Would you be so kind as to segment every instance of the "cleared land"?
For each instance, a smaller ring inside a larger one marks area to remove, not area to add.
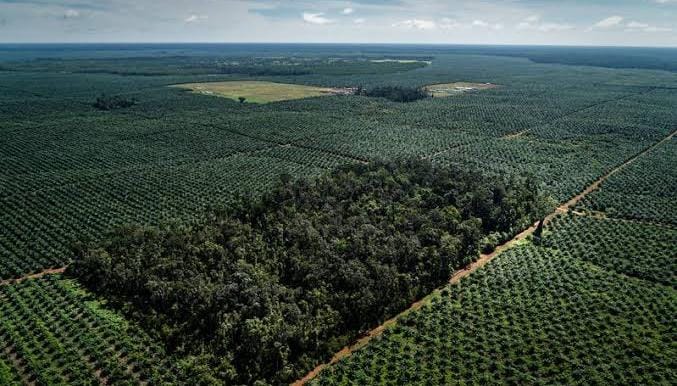
[[[412,63],[423,63],[428,64],[428,65],[432,63],[431,61],[426,61],[410,59],[374,59],[376,60],[371,60],[372,63],[392,63],[390,62],[397,63],[409,64]]]
[[[426,91],[430,92],[433,97],[446,97],[460,94],[461,93],[491,89],[499,87],[497,85],[489,83],[481,83],[459,82],[455,82],[453,83],[435,84],[424,87]]]
[[[343,89],[320,87],[292,84],[279,83],[263,81],[229,81],[223,82],[190,83],[176,85],[172,86],[187,89],[200,94],[220,96],[237,101],[242,97],[249,103],[266,103],[307,98],[346,93]]]

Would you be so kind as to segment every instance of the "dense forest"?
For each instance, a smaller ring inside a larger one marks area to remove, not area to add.
[[[430,97],[429,93],[421,88],[396,86],[380,86],[369,89],[360,87],[355,94],[371,97],[381,97],[396,102],[411,102]]]
[[[289,382],[369,328],[446,281],[452,271],[474,260],[488,239],[506,238],[533,221],[545,210],[533,181],[527,178],[511,179],[481,177],[479,174],[415,160],[346,166],[314,180],[296,180],[284,175],[275,188],[260,199],[241,199],[233,208],[214,210],[204,220],[189,224],[173,223],[159,227],[128,226],[114,230],[104,242],[77,246],[77,259],[68,270],[93,291],[108,298],[153,332],[159,334],[168,350],[183,358],[186,379],[244,384],[264,381],[277,384]]]
[[[133,99],[128,99],[121,96],[109,96],[102,93],[95,101],[92,106],[100,110],[112,110],[125,108],[133,106],[137,101]]]

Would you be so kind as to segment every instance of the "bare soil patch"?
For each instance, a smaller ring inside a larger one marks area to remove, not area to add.
[[[455,82],[453,83],[435,84],[426,86],[423,88],[434,97],[448,97],[470,92],[474,92],[496,88],[500,86],[490,83],[482,83],[460,82]]]

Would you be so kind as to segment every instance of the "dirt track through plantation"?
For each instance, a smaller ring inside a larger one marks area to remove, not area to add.
[[[488,263],[500,254],[516,245],[534,233],[538,224],[534,224],[501,245],[496,247],[494,251],[488,254],[481,254],[477,260],[467,266],[456,271],[452,274],[447,284],[435,290],[423,298],[413,303],[405,310],[372,329],[351,344],[338,351],[329,362],[318,365],[302,378],[293,383],[294,386],[302,386],[314,378],[325,368],[350,355],[355,351],[366,345],[373,338],[379,336],[389,327],[395,324],[398,319],[411,312],[419,309],[426,304],[447,285],[454,285]],[[566,213],[586,196],[597,189],[607,179],[645,154],[673,138],[677,133],[677,129],[660,141],[645,149],[609,171],[590,184],[580,193],[558,207],[544,218],[544,226],[561,213]],[[0,281],[0,286],[13,284],[29,279],[39,278],[47,275],[64,273],[67,267],[65,266],[60,268],[52,268],[20,277]]]
[[[16,278],[4,280],[0,281],[0,286],[12,284],[20,282],[24,280],[29,279],[39,278],[46,275],[55,274],[60,274],[64,273],[67,267],[63,267],[59,268],[52,268],[48,269],[35,273]]]
[[[386,328],[395,324],[398,319],[413,311],[420,309],[423,305],[428,304],[431,299],[443,289],[446,285],[435,290],[420,300],[413,303],[405,310],[371,330],[351,344],[345,347],[335,354],[329,362],[318,365],[306,375],[292,384],[294,386],[302,386],[314,378],[325,368],[349,356],[355,351],[363,347],[373,338],[381,335]],[[666,137],[623,162],[606,173],[590,184],[581,192],[566,202],[562,204],[544,218],[544,225],[546,225],[559,214],[567,212],[590,193],[598,189],[600,185],[610,177],[640,157],[673,138],[677,133],[677,129]],[[454,272],[450,278],[447,285],[453,285],[493,260],[496,256],[518,244],[536,231],[538,223],[534,224],[500,246],[496,247],[494,251],[488,254],[481,254],[477,260],[465,267]]]

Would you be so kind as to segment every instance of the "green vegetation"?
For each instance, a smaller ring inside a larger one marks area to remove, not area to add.
[[[339,90],[328,88],[306,86],[302,85],[287,84],[259,81],[229,81],[227,82],[212,82],[181,84],[173,86],[185,89],[201,94],[222,96],[239,102],[266,103],[322,96],[333,95],[337,94]]]
[[[383,335],[349,357],[322,372],[313,385],[378,384],[589,384],[670,384],[675,378],[674,314],[677,310],[677,292],[673,289],[649,282],[625,277],[604,270],[570,256],[564,251],[525,245],[502,254],[487,266],[461,282],[442,291],[442,295],[417,312],[410,313]]]
[[[42,279],[26,280],[17,284],[0,286],[0,380],[7,379],[21,384],[26,381],[47,385],[67,384],[80,385],[100,384],[104,379],[111,384],[137,384],[141,382],[159,383],[178,381],[169,358],[161,347],[139,328],[118,317],[110,318],[110,311],[102,311],[99,304],[76,283],[57,276],[52,276]],[[3,371],[2,363],[13,365],[13,372]]]
[[[476,258],[483,243],[505,241],[545,212],[532,181],[485,179],[480,175],[413,160],[399,163],[373,163],[342,168],[316,180],[290,182],[287,176],[260,200],[244,202],[199,224],[170,224],[160,228],[121,228],[100,244],[83,247],[68,271],[97,293],[124,307],[129,315],[155,330],[168,347],[179,355],[210,354],[211,375],[227,383],[250,384],[260,379],[278,384],[291,382],[369,327],[389,317],[446,281],[452,272]]]
[[[10,386],[18,386],[22,384],[21,379],[15,368],[10,366],[6,363],[0,358],[0,384]]]
[[[137,102],[133,99],[126,99],[122,97],[118,96],[110,96],[102,95],[96,99],[92,106],[103,111],[118,109],[127,108],[132,106]]]
[[[269,56],[242,56],[228,52],[224,55],[211,54],[190,56],[185,55],[153,57],[134,57],[74,58],[65,60],[61,58],[39,58],[27,61],[1,63],[0,71],[59,72],[145,76],[222,74],[227,75],[265,76],[285,76],[320,75],[328,76],[384,74],[402,73],[427,66],[427,61],[411,60],[369,60],[372,56],[365,57],[357,55],[348,54],[343,57],[335,57],[317,56],[317,52],[304,56],[289,55],[285,52],[276,52]]]
[[[458,284],[449,286],[420,311],[410,312],[382,335],[349,357],[323,371],[313,384],[427,384],[509,383],[514,384],[567,384],[588,383],[613,384],[671,384],[675,378],[674,314],[677,297],[675,290],[675,245],[677,235],[675,226],[604,217],[607,213],[596,213],[594,217],[574,213],[557,216],[543,231],[542,236],[506,252]],[[649,171],[659,169],[672,142],[659,145],[610,177],[605,183],[634,172],[639,164]],[[654,192],[660,189],[663,179],[649,177],[640,185],[647,191]],[[628,201],[635,192],[628,190],[618,196]]]
[[[0,72],[2,129],[0,140],[0,195],[3,205],[0,220],[5,231],[0,239],[0,278],[9,278],[65,264],[71,260],[70,243],[84,235],[97,239],[113,226],[129,223],[156,224],[176,218],[189,219],[212,205],[227,205],[238,194],[260,194],[281,174],[316,175],[340,165],[360,161],[411,156],[431,159],[434,163],[466,165],[495,174],[534,174],[542,190],[565,201],[605,171],[664,136],[677,119],[677,111],[671,106],[677,91],[666,88],[677,84],[673,76],[637,71],[543,67],[515,59],[439,54],[434,65],[400,74],[274,77],[274,82],[319,85],[329,88],[354,85],[418,87],[458,79],[499,84],[503,87],[453,98],[427,98],[415,103],[394,103],[378,98],[332,96],[246,106],[165,86],[174,84],[216,81],[219,77],[181,76],[122,76],[105,74]],[[102,93],[138,100],[132,107],[103,112],[90,106]],[[145,58],[165,67],[173,58]],[[129,68],[122,59],[114,60],[119,69]],[[526,130],[519,138],[502,138]]]
[[[369,170],[363,163],[414,158],[428,160],[435,170],[479,170],[480,198],[500,196],[492,189],[502,181],[520,192],[521,181],[531,181],[524,194],[538,191],[565,202],[605,173],[667,136],[677,125],[677,77],[670,73],[639,68],[674,68],[673,54],[661,50],[497,47],[291,45],[108,45],[100,47],[0,47],[0,281],[72,263],[72,242],[84,239],[105,247],[117,267],[144,267],[138,275],[123,268],[110,275],[148,284],[141,296],[110,303],[95,297],[72,280],[58,276],[0,285],[0,384],[98,384],[103,376],[112,384],[217,382],[221,378],[291,380],[366,328],[371,327],[442,281],[444,274],[473,257],[476,249],[488,250],[526,223],[510,215],[502,222],[483,222],[466,246],[476,246],[469,255],[459,253],[440,268],[440,225],[430,207],[415,206],[427,228],[403,233],[431,243],[427,250],[414,243],[405,248],[384,236],[383,223],[346,223],[346,216],[333,220],[365,238],[365,244],[332,228],[321,210],[295,212],[298,220],[315,213],[309,221],[288,225],[311,242],[285,253],[265,221],[253,224],[247,218],[225,221],[242,209],[241,195],[263,203],[282,187],[278,180],[311,180],[335,170]],[[354,383],[575,383],[675,383],[674,343],[675,145],[673,138],[613,175],[574,209],[579,214],[562,216],[545,228],[541,238],[501,256],[444,293],[435,303],[329,371],[317,382]],[[427,85],[489,83],[501,86],[402,104],[379,96],[342,95],[259,103],[245,95],[233,95],[233,101],[167,86],[229,82],[264,82],[325,89],[420,90]],[[121,249],[133,249],[159,243],[167,268],[151,266],[158,256],[137,262]],[[235,330],[246,344],[235,348],[204,333],[222,334]],[[229,245],[217,237],[226,228],[247,236]],[[182,314],[176,303],[205,317],[203,322]],[[270,222],[280,220],[281,213],[258,207]],[[372,201],[361,201],[355,208],[372,216]],[[596,65],[583,67],[533,63],[527,56],[545,62]],[[440,196],[422,191],[413,205]],[[495,220],[494,213],[460,215]],[[302,233],[308,222],[323,231]],[[351,286],[331,281],[358,277]],[[199,305],[221,305],[220,314]],[[92,106],[103,95],[104,111]],[[116,293],[112,281],[101,293]],[[361,258],[345,259],[352,250]],[[284,323],[274,317],[291,314]],[[217,329],[204,329],[226,319]],[[495,232],[513,220],[513,227]]]
[[[677,225],[677,142],[674,138],[660,146],[637,162],[622,170],[604,183],[599,190],[590,196],[580,205],[580,209],[591,211],[602,211],[610,216],[631,219],[643,220],[674,225]]]
[[[423,89],[419,88],[392,86],[381,86],[370,89],[358,89],[357,94],[372,97],[382,97],[394,102],[411,102],[422,99],[428,98],[430,96]]]
[[[595,218],[588,216],[570,215],[558,217],[551,227],[552,232],[543,239],[544,245],[564,252],[576,258],[589,261],[608,270],[631,276],[653,281],[674,287],[677,287],[677,240],[677,228],[620,220]]]

